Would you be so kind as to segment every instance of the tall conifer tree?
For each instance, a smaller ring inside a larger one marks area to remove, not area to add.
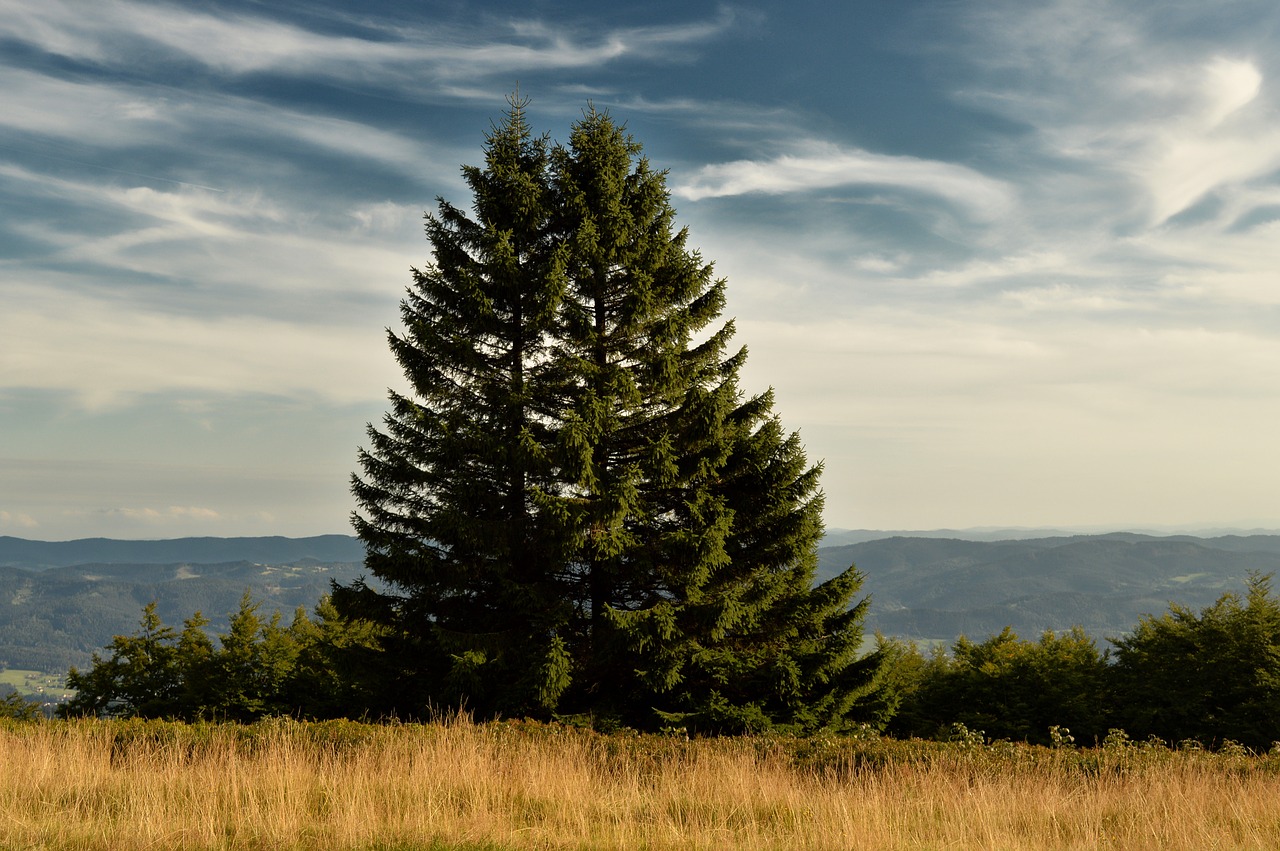
[[[475,196],[475,220],[443,201],[426,226],[436,263],[419,273],[402,308],[406,332],[389,339],[413,389],[412,397],[393,393],[384,431],[370,428],[371,447],[359,456],[364,475],[353,477],[356,529],[368,547],[367,566],[388,590],[358,585],[335,591],[336,604],[388,627],[385,680],[396,696],[383,704],[409,710],[463,703],[481,715],[583,713],[644,727],[672,724],[725,732],[785,725],[800,729],[840,726],[877,677],[879,658],[857,659],[866,602],[852,605],[861,577],[852,569],[815,589],[813,582],[821,523],[820,470],[807,464],[798,436],[782,431],[770,393],[744,399],[737,380],[746,349],[730,352],[734,323],[721,321],[726,288],[676,227],[663,172],[652,171],[636,143],[606,114],[589,108],[566,144],[552,149],[530,133],[518,98],[488,138],[485,168],[463,170]]]
[[[503,122],[487,136],[485,166],[462,169],[474,197],[474,218],[440,198],[437,215],[425,217],[435,262],[413,273],[413,284],[401,306],[404,335],[388,332],[390,346],[412,389],[412,396],[392,392],[383,430],[369,427],[370,446],[358,455],[363,474],[352,477],[358,508],[352,520],[367,549],[366,566],[386,589],[380,592],[363,583],[335,591],[335,602],[343,609],[391,627],[381,679],[386,703],[399,708],[462,705],[480,714],[547,712],[567,683],[568,657],[558,629],[568,609],[551,576],[560,555],[552,523],[540,522],[536,494],[552,473],[547,450],[553,435],[543,412],[547,331],[555,317],[564,286],[561,260],[548,229],[552,204],[546,179],[548,142],[532,134],[524,115],[525,102],[514,96]]]
[[[569,284],[560,332],[572,374],[580,376],[565,423],[567,495],[579,523],[583,545],[575,561],[580,622],[578,705],[640,725],[680,722],[710,731],[756,729],[780,723],[804,729],[838,725],[877,678],[878,658],[858,659],[866,603],[850,605],[862,581],[853,568],[815,590],[816,549],[822,533],[818,467],[808,467],[797,435],[785,435],[772,410],[772,393],[742,400],[737,381],[746,349],[727,354],[734,323],[714,327],[725,304],[725,284],[687,243],[687,231],[676,229],[663,173],[652,171],[637,145],[605,114],[590,109],[552,159],[561,231],[567,243]]]

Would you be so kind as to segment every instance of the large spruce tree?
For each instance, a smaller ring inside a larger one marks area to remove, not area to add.
[[[388,672],[403,711],[463,703],[481,714],[577,714],[644,727],[677,724],[708,731],[738,731],[780,724],[800,729],[841,726],[878,677],[879,657],[858,658],[866,602],[852,604],[862,578],[852,569],[819,587],[813,585],[822,520],[817,468],[806,463],[797,435],[785,433],[772,409],[772,393],[744,398],[737,381],[746,350],[730,351],[733,322],[720,322],[726,288],[676,227],[663,172],[652,171],[636,143],[606,114],[589,108],[563,145],[550,150],[529,131],[518,99],[490,137],[485,168],[464,171],[475,196],[475,222],[441,200],[439,217],[427,220],[436,263],[416,276],[403,310],[405,335],[390,334],[391,345],[415,392],[412,398],[393,393],[385,431],[373,429],[354,484],[357,531],[368,546],[367,566],[389,589],[343,588],[338,604],[388,626]]]
[[[576,610],[583,613],[575,638],[580,669],[573,704],[641,724],[652,719],[655,696],[669,693],[679,680],[689,651],[683,607],[727,560],[725,544],[733,520],[722,499],[711,491],[717,471],[725,464],[732,436],[726,421],[735,399],[730,376],[722,374],[720,357],[727,331],[696,347],[690,342],[720,314],[725,286],[686,244],[685,232],[675,232],[663,174],[651,171],[636,145],[604,114],[591,110],[573,129],[568,146],[555,150],[552,169],[560,233],[567,247],[568,286],[558,330],[560,355],[574,379],[564,400],[560,471],[566,482],[562,502],[582,542],[570,564]]]
[[[850,605],[862,579],[853,569],[814,589],[817,546],[822,533],[819,469],[807,464],[797,435],[785,433],[772,410],[772,392],[743,400],[737,380],[746,350],[729,351],[733,322],[716,325],[725,304],[725,286],[676,228],[663,173],[652,170],[635,142],[606,114],[589,109],[564,146],[553,151],[552,168],[561,232],[569,248],[559,350],[578,379],[564,428],[566,499],[576,514],[582,547],[573,563],[585,639],[578,641],[579,672],[568,703],[644,726],[680,724],[702,730],[736,731],[784,724],[799,729],[838,726],[878,679],[879,657],[858,660],[866,602]]]
[[[568,658],[558,631],[568,607],[553,578],[564,549],[556,544],[555,522],[542,522],[535,497],[551,476],[552,418],[544,411],[548,331],[557,313],[564,284],[561,257],[549,228],[553,204],[546,178],[549,145],[530,131],[521,99],[514,96],[503,122],[488,135],[485,166],[462,169],[474,197],[474,218],[440,198],[437,215],[425,217],[435,262],[413,273],[413,284],[401,306],[404,333],[388,332],[390,346],[412,389],[411,397],[393,391],[383,430],[369,427],[370,446],[359,454],[363,475],[353,476],[354,526],[367,547],[366,566],[384,587],[380,591],[362,583],[334,592],[339,608],[388,626],[387,653],[376,669],[379,692],[372,708],[420,711],[429,703],[441,708],[465,706],[478,714],[548,712],[567,683]]]

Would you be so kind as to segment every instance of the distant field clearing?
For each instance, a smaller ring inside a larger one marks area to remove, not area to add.
[[[48,691],[63,691],[65,678],[61,675],[55,675],[33,670],[12,669],[0,668],[0,685],[8,685],[22,693],[35,693],[38,688],[43,688]]]

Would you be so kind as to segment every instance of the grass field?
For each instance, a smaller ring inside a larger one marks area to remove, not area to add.
[[[44,688],[47,693],[60,693],[65,691],[65,675],[52,675],[37,671],[14,669],[0,668],[0,684],[7,684],[24,694],[36,693],[38,688]]]
[[[653,736],[605,736],[559,727],[529,724],[373,726],[346,722],[315,724],[275,721],[249,726],[86,721],[0,724],[0,848],[90,850],[128,848],[247,849],[914,849],[1280,849],[1280,757],[1119,745],[1089,750],[1056,750],[997,744],[751,738],[691,741]]]

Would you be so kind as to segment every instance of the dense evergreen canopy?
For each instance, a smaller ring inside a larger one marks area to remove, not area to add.
[[[588,108],[564,145],[552,145],[529,129],[522,100],[512,98],[510,111],[488,136],[485,168],[463,168],[474,197],[472,216],[442,200],[426,227],[435,262],[415,275],[402,309],[403,331],[388,337],[413,392],[394,393],[381,429],[372,427],[353,484],[356,531],[368,547],[367,569],[380,582],[336,589],[339,608],[386,627],[385,653],[376,662],[380,709],[413,714],[429,706],[465,706],[480,715],[577,715],[641,726],[676,724],[725,731],[783,725],[809,729],[842,725],[878,676],[880,657],[858,659],[864,604],[852,605],[861,580],[853,568],[817,588],[813,583],[821,526],[818,469],[809,465],[796,435],[786,433],[772,410],[772,394],[744,397],[737,381],[746,350],[730,350],[733,322],[720,322],[726,288],[676,227],[663,172],[652,170],[636,144],[608,114]]]
[[[282,625],[279,611],[264,619],[258,615],[259,605],[246,593],[216,647],[205,631],[210,622],[198,611],[185,620],[181,633],[161,622],[154,601],[145,607],[135,634],[115,636],[105,658],[95,653],[89,670],[70,669],[66,685],[77,693],[58,707],[59,714],[69,717],[84,715],[249,722],[271,714],[317,719],[358,715],[359,702],[350,685],[356,681],[348,661],[359,658],[357,650],[373,651],[376,646],[376,627],[363,621],[350,621],[340,616],[327,597],[315,606],[315,621],[299,608],[289,626]]]

